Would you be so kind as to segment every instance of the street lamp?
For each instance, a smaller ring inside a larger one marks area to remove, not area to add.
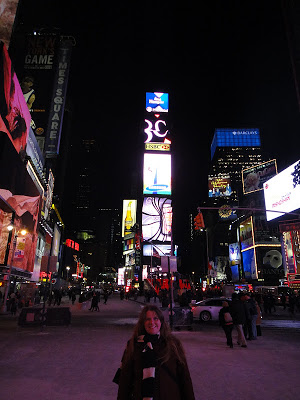
[[[24,237],[27,233],[26,229],[22,228],[18,231],[16,230],[14,235],[13,242],[12,251],[11,260],[8,271],[7,283],[4,297],[3,310],[5,313],[7,310],[7,300],[9,292],[11,275],[16,246],[17,242],[17,239],[20,233]],[[14,227],[11,223],[7,228],[10,231],[12,231]]]
[[[69,273],[70,267],[68,266],[66,267],[67,273],[67,282],[69,278]]]

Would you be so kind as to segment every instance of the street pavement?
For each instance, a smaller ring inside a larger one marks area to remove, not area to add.
[[[37,399],[50,400],[117,400],[117,386],[111,381],[119,365],[124,348],[132,332],[142,306],[140,302],[120,300],[117,294],[109,297],[107,305],[100,303],[100,312],[90,312],[86,306],[80,309],[78,304],[70,305],[67,298],[63,299],[64,304],[71,307],[72,321],[70,326],[47,327],[42,330],[38,327],[17,327],[17,318],[9,315],[0,315],[0,398],[7,400],[33,400]],[[287,313],[282,316],[267,316],[263,321],[262,330],[263,336],[254,341],[250,341],[247,348],[242,348],[235,344],[233,350],[226,346],[224,333],[216,323],[203,324],[199,323],[193,325],[193,331],[182,329],[173,333],[183,342],[193,382],[196,400],[248,399],[281,400],[297,399],[299,395],[300,335],[299,318],[292,320]],[[269,326],[277,321],[278,326]]]

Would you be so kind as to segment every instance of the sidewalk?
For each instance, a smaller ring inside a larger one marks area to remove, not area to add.
[[[8,400],[20,399],[25,400],[39,399],[48,400],[116,400],[117,386],[111,381],[119,365],[125,345],[131,335],[142,304],[132,301],[121,301],[117,295],[110,297],[107,306],[100,302],[100,313],[76,309],[76,304],[72,308],[72,324],[68,327],[47,327],[42,333],[39,329],[17,328],[16,323],[17,319],[10,316],[0,317],[0,370],[1,398]],[[298,374],[300,351],[299,345],[300,333],[292,332],[275,334],[270,330],[263,330],[263,336],[256,341],[248,343],[248,348],[244,349],[236,345],[231,350],[226,346],[224,332],[215,324],[201,324],[201,330],[191,332],[184,330],[174,333],[182,342],[185,349],[197,400],[230,400],[234,399],[295,400],[299,396]]]

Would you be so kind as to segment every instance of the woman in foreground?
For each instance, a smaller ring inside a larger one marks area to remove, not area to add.
[[[142,309],[139,319],[132,336],[128,342],[122,360],[121,370],[119,382],[118,400],[195,400],[191,379],[184,351],[181,343],[171,332],[160,309],[152,305],[147,305]]]

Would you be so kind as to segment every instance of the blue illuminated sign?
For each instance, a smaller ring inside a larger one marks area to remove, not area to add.
[[[213,140],[211,146],[211,160],[214,154],[217,147],[261,147],[260,134],[258,129],[231,129],[225,128],[223,129],[216,129]]]
[[[149,112],[155,112],[159,113],[164,112],[168,112],[169,106],[169,102],[168,93],[163,93],[157,92],[151,93],[153,92],[146,92],[146,110]]]

